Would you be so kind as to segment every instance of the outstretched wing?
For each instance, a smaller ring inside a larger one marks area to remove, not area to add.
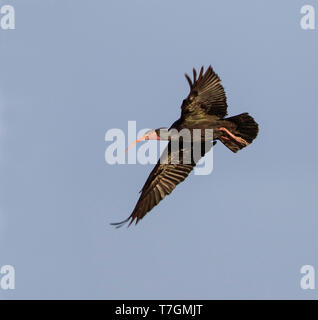
[[[202,66],[198,78],[197,77],[197,73],[195,69],[193,69],[193,82],[187,74],[185,75],[190,87],[190,92],[187,98],[183,102],[181,107],[182,111],[181,117],[183,118],[200,115],[204,116],[206,114],[214,115],[221,119],[227,115],[227,108],[226,97],[224,89],[218,76],[213,70],[210,65],[204,74],[204,69]]]
[[[141,191],[140,197],[131,215],[125,220],[118,223],[111,223],[117,227],[120,227],[130,220],[129,225],[131,225],[134,220],[136,220],[136,224],[155,206],[167,195],[171,193],[179,183],[185,180],[196,164],[193,160],[191,163],[183,163],[183,159],[187,159],[191,158],[192,148],[190,149],[181,148],[180,150],[173,151],[169,151],[171,147],[171,142],[170,142],[163,153],[160,159],[150,174],[146,182]],[[208,143],[202,143],[201,148],[201,157],[211,149],[211,148],[216,142],[210,142]]]

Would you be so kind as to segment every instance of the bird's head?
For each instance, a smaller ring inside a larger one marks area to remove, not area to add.
[[[127,147],[126,152],[133,146],[140,142],[147,140],[163,140],[160,135],[162,132],[162,130],[166,131],[165,128],[160,128],[156,129],[152,129],[148,131],[141,137],[132,143]]]

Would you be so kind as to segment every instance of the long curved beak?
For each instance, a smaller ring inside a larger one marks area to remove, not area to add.
[[[129,145],[126,150],[126,154],[128,152],[130,148],[137,144],[138,142],[142,142],[142,141],[146,140],[146,137],[144,136],[138,139],[134,142]]]
[[[152,132],[154,133],[146,133],[145,135],[138,139],[134,142],[132,143],[127,147],[126,152],[128,152],[128,151],[131,147],[135,145],[139,142],[146,140],[161,140],[159,134],[158,136],[156,132]]]

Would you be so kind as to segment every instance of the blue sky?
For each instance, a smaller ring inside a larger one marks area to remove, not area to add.
[[[238,299],[317,299],[317,289],[304,291],[300,287],[300,266],[308,264],[318,268],[317,153],[317,55],[318,51],[317,30],[301,30],[300,25],[300,7],[313,1],[172,1],[50,1],[30,0],[26,1],[2,0],[0,5],[11,3],[16,10],[16,30],[0,30],[0,55],[1,63],[0,92],[0,265],[14,265],[16,273],[16,290],[0,291],[0,299],[24,298],[61,299],[137,299],[141,298]],[[183,74],[201,66],[211,65],[220,76],[228,97],[229,116],[249,111],[260,125],[259,137],[247,148],[234,155],[219,142],[214,149],[214,170],[210,176],[191,176],[145,217],[137,227],[114,229],[108,223],[127,218],[153,165],[108,165],[103,158],[109,142],[104,141],[105,132],[113,127],[127,130],[128,120],[137,120],[137,129],[169,126],[179,117],[181,102],[188,93],[188,85]]]

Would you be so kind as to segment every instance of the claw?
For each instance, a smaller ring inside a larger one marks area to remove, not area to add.
[[[226,132],[234,141],[242,145],[247,146],[249,143],[244,139],[238,136],[236,136],[233,134],[227,129],[223,127],[219,128],[219,130]],[[223,136],[222,135],[221,139],[224,138],[226,138]],[[227,138],[228,140],[230,139],[226,137]]]

